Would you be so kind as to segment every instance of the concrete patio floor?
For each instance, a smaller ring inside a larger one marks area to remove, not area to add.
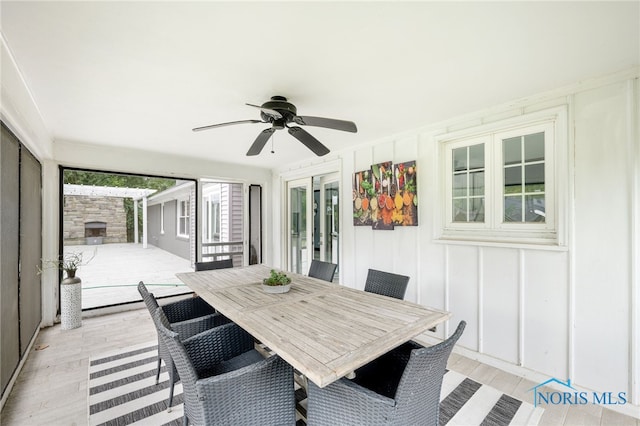
[[[82,252],[84,261],[91,259],[88,263],[78,269],[77,275],[82,281],[82,310],[142,300],[136,288],[139,281],[143,281],[156,297],[160,297],[185,293],[191,291],[174,275],[179,272],[189,272],[193,271],[190,261],[151,245],[143,249],[142,244],[128,243],[113,244],[65,246],[64,252]]]

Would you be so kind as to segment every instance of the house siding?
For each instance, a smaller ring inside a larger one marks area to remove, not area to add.
[[[164,203],[164,234],[161,233],[160,220],[160,214],[161,204],[150,205],[148,208],[148,243],[169,252],[186,259],[190,259],[190,254],[191,250],[189,238],[177,237],[177,203],[175,199]]]

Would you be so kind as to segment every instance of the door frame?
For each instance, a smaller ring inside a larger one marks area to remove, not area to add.
[[[311,179],[315,176],[326,175],[334,173],[339,173],[340,193],[341,200],[345,200],[344,193],[344,184],[342,176],[342,163],[340,158],[322,163],[294,170],[284,171],[280,173],[280,226],[279,236],[281,242],[280,247],[280,268],[284,269],[288,269],[288,265],[289,239],[287,234],[288,230],[288,208],[289,204],[288,183],[290,181],[306,178]],[[339,234],[339,258],[343,258],[341,241],[342,239],[342,233]],[[344,218],[340,217],[341,222],[344,223]]]
[[[292,207],[290,193],[291,188],[306,188],[306,196],[307,200],[306,205],[306,233],[307,249],[306,262],[308,266],[313,258],[313,202],[309,203],[309,194],[311,194],[311,201],[313,201],[313,182],[311,176],[306,178],[287,180],[286,191],[287,207],[285,211],[286,220],[285,233],[285,239],[288,249],[286,253],[286,269],[292,272],[293,262],[290,241],[292,225],[291,208]],[[300,261],[304,263],[302,258]],[[305,271],[300,272],[304,274]]]
[[[340,176],[338,172],[322,175],[319,178],[319,201],[318,212],[322,213],[326,212],[326,199],[324,187],[327,184],[336,183],[338,184],[339,204],[342,200],[340,198],[340,191],[341,187],[340,182]],[[332,234],[331,230],[326,230],[326,221],[320,218],[319,223],[320,225],[318,230],[320,241],[320,260],[327,261],[325,254],[326,250],[325,245],[327,234]],[[340,231],[338,231],[338,236],[337,240],[338,248],[338,262],[333,262],[339,264],[340,255],[339,250]],[[339,216],[338,221],[340,221]],[[340,209],[338,216],[340,213]]]

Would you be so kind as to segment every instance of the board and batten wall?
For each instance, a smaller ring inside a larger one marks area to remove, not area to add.
[[[363,289],[369,267],[411,276],[405,299],[453,312],[453,319],[433,333],[424,334],[426,340],[448,336],[461,319],[469,324],[458,344],[464,354],[530,378],[534,383],[553,377],[563,380],[569,379],[578,388],[606,392],[626,392],[629,402],[639,405],[638,382],[640,363],[638,312],[639,307],[639,203],[640,173],[638,69],[521,100],[465,117],[339,153],[342,175],[341,284]],[[557,158],[556,178],[561,244],[555,246],[455,241],[440,239],[444,184],[439,135],[551,108],[566,108],[568,124],[564,153]],[[353,173],[383,161],[403,162],[417,159],[419,208],[419,227],[397,227],[392,232],[352,226],[351,188]]]

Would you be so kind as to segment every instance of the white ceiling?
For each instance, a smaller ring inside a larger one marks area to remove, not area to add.
[[[284,95],[298,107],[298,114],[352,120],[358,125],[358,134],[311,127],[305,128],[334,152],[346,147],[363,144],[425,125],[640,64],[639,2],[405,2],[80,2],[0,2],[2,34],[19,67],[53,139],[136,148],[267,167],[311,159],[314,155],[284,131],[275,132],[275,154],[270,154],[270,143],[258,157],[245,157],[245,153],[265,124],[246,124],[193,133],[192,127],[244,119],[259,119],[258,111],[244,103],[262,104],[273,95]]]

